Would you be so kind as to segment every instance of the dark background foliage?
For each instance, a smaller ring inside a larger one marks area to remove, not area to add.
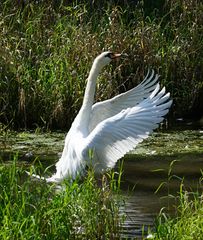
[[[97,101],[105,99],[131,88],[140,82],[149,67],[161,75],[160,82],[171,92],[174,103],[169,115],[172,119],[185,116],[199,119],[203,114],[203,83],[202,79],[203,73],[203,3],[199,0],[182,0],[136,1],[39,1],[7,0],[0,3],[0,95],[0,122],[10,128],[34,128],[39,127],[53,129],[68,129],[81,105],[87,76],[93,60],[100,52],[109,49],[120,52],[125,52],[130,56],[126,60],[105,68],[100,77],[96,97]]]

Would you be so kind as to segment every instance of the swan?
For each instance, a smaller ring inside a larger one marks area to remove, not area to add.
[[[148,72],[145,78],[139,85],[124,93],[119,94],[111,99],[93,104],[97,78],[102,69],[108,64],[118,58],[122,57],[122,54],[105,51],[95,58],[88,77],[83,102],[81,108],[72,125],[65,139],[65,143],[61,158],[56,164],[56,172],[51,177],[45,178],[46,182],[52,182],[59,183],[66,178],[70,178],[74,179],[78,173],[82,173],[86,166],[90,165],[93,166],[95,173],[101,173],[114,167],[117,161],[144,139],[146,139],[149,135],[158,125],[163,119],[163,117],[167,114],[172,103],[170,99],[170,93],[166,93],[165,88],[160,89],[160,85],[158,82],[159,75],[155,74],[153,70]],[[33,177],[42,178],[36,175]]]

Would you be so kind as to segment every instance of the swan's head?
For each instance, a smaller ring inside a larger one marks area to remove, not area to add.
[[[110,52],[112,51],[107,51],[100,54],[100,55],[96,57],[95,62],[98,66],[102,68],[108,64],[112,61],[122,56],[121,55],[121,54]]]

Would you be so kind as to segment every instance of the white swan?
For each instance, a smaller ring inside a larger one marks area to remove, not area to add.
[[[165,94],[165,87],[160,91],[160,86],[157,82],[158,76],[152,71],[151,75],[148,73],[144,80],[136,87],[111,99],[93,104],[97,77],[104,66],[108,64],[113,60],[120,57],[122,54],[116,54],[108,51],[101,54],[94,60],[87,82],[82,106],[69,131],[65,140],[65,144],[61,158],[56,164],[56,172],[51,178],[43,178],[48,182],[59,182],[68,177],[75,178],[78,173],[83,171],[86,165],[92,164],[96,173],[102,172],[110,168],[113,168],[117,161],[129,151],[133,149],[140,142],[148,136],[158,125],[163,120],[163,116],[167,114],[172,103],[169,93]],[[89,154],[92,149],[92,153],[91,160]]]

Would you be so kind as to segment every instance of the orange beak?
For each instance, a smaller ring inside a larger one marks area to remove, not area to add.
[[[112,53],[111,55],[111,59],[116,59],[122,57],[128,57],[128,55],[124,53]]]
[[[111,59],[115,59],[121,57],[122,54],[116,53],[112,53],[111,55]]]

